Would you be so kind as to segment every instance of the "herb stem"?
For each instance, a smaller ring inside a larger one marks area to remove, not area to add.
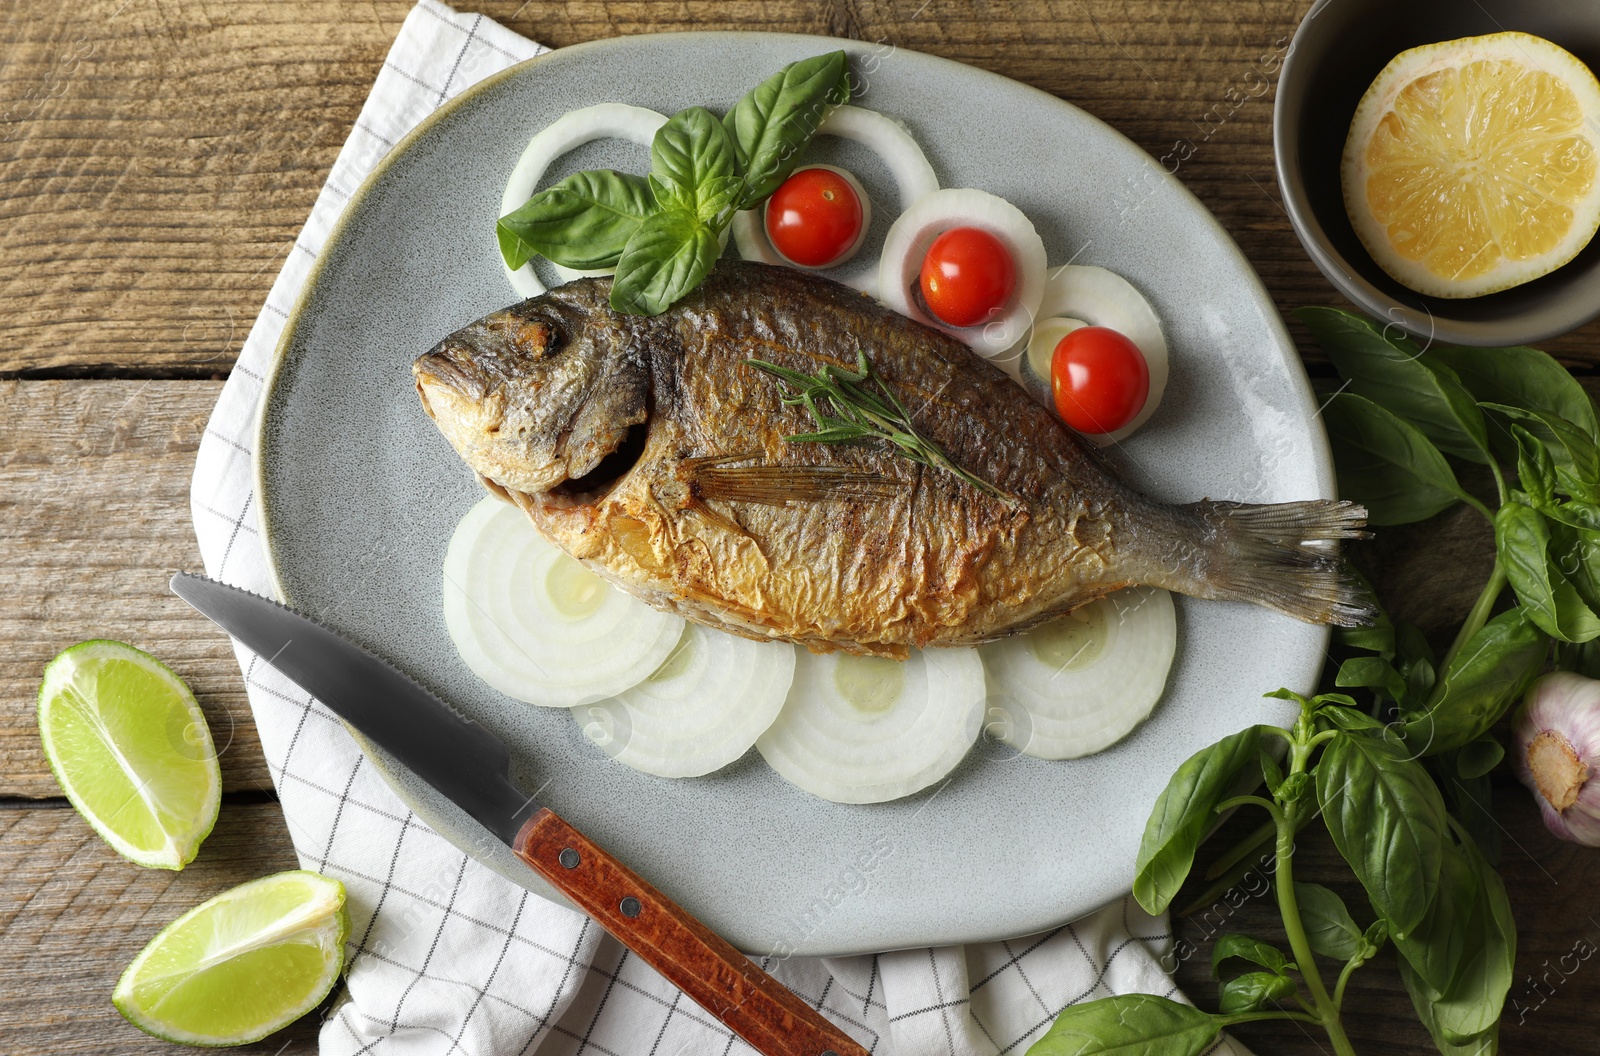
[[[1263,797],[1252,795],[1242,795],[1219,802],[1214,809],[1218,813],[1240,806],[1249,805],[1259,806],[1266,810],[1272,818],[1274,827],[1281,824],[1283,820],[1283,815],[1277,804]]]
[[[1365,963],[1364,959],[1359,954],[1347,961],[1339,974],[1333,996],[1334,1007],[1341,1010],[1346,986],[1355,969]]]
[[[1296,1020],[1320,1025],[1321,1021],[1315,1014],[1286,1010],[1261,1011],[1236,1013],[1223,1016],[1219,1015],[1215,1017],[1224,1027],[1244,1023],[1281,1019]]]
[[[1338,1056],[1355,1056],[1353,1048],[1343,1028],[1336,1003],[1330,997],[1321,977],[1300,916],[1293,880],[1293,858],[1301,800],[1295,799],[1283,807],[1277,829],[1276,850],[1277,867],[1273,881],[1286,934],[1296,963],[1318,1013],[1316,1021],[1321,1023]],[[1312,749],[1309,743],[1312,726],[1310,708],[1305,706],[1295,728],[1296,744],[1291,748],[1289,776],[1305,772]]]
[[[1501,561],[1497,558],[1492,568],[1490,576],[1471,609],[1468,616],[1437,669],[1438,679],[1424,707],[1424,711],[1431,710],[1442,698],[1446,687],[1449,668],[1468,640],[1484,626],[1495,603],[1506,586],[1507,576]]]

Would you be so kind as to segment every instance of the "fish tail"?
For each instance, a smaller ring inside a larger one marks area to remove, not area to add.
[[[1260,505],[1206,500],[1180,507],[1198,532],[1180,544],[1180,554],[1190,559],[1177,562],[1188,582],[1174,587],[1182,592],[1211,599],[1251,602],[1309,623],[1357,626],[1371,624],[1376,612],[1372,597],[1346,569],[1337,548],[1337,541],[1365,538],[1366,508],[1343,500],[1316,500]]]

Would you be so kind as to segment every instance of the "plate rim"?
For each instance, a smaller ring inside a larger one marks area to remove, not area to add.
[[[793,42],[844,50],[854,59],[876,47],[873,42],[801,33],[719,30],[636,34],[603,38],[551,49],[482,78],[436,108],[396,142],[350,195],[306,275],[287,316],[263,378],[252,435],[251,475],[257,501],[265,568],[273,589],[286,605],[298,604],[285,586],[274,546],[273,518],[265,487],[268,413],[280,391],[291,349],[310,301],[320,285],[331,248],[342,239],[377,184],[406,152],[476,96],[549,61],[581,61],[586,54],[644,40],[758,39]],[[1303,410],[1315,412],[1318,403],[1302,358],[1261,276],[1217,217],[1175,174],[1167,171],[1150,153],[1108,122],[1073,103],[1027,83],[968,63],[896,45],[894,54],[931,67],[958,67],[963,74],[1003,84],[1009,90],[1024,89],[1047,106],[1066,107],[1126,144],[1143,159],[1169,191],[1176,191],[1217,238],[1222,251],[1251,278],[1247,300],[1258,310],[1274,340],[1274,354]],[[1311,415],[1318,422],[1309,432],[1308,464],[1320,498],[1337,497],[1331,445],[1319,415]],[[796,955],[815,956],[851,955],[893,949],[981,941],[985,937],[964,934],[952,940],[914,941],[888,946],[878,943],[797,948]],[[409,810],[417,810],[382,753],[367,737],[341,720],[364,755]],[[1045,928],[1062,925],[1125,898],[1129,888],[1125,886],[1096,906],[1057,920],[1055,911],[1046,911]],[[443,830],[438,834],[490,869],[517,882],[488,855],[480,855]],[[532,889],[534,894],[556,893],[559,904],[572,905],[551,889]],[[1325,650],[1332,629],[1323,626],[1321,648]],[[988,939],[1006,938],[1021,933],[1009,930]]]

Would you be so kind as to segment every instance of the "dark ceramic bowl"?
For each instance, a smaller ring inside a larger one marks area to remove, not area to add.
[[[1345,296],[1376,317],[1394,322],[1422,339],[1466,345],[1497,346],[1534,343],[1575,329],[1600,314],[1600,237],[1574,259],[1547,276],[1495,294],[1459,300],[1430,297],[1411,291],[1387,275],[1363,248],[1347,216],[1341,189],[1341,157],[1349,125],[1362,94],[1390,59],[1402,51],[1423,44],[1508,30],[1527,32],[1551,40],[1600,71],[1600,3],[1595,0],[1318,0],[1298,28],[1280,74],[1274,113],[1274,151],[1282,195],[1297,234],[1318,268]]]

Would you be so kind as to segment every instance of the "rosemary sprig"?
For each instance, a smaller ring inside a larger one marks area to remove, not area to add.
[[[830,364],[823,365],[813,377],[763,360],[749,359],[745,363],[775,377],[787,387],[781,398],[786,405],[805,407],[819,428],[814,432],[786,436],[787,441],[838,444],[881,439],[911,462],[945,470],[980,491],[1015,508],[1020,500],[954,463],[939,446],[922,435],[912,423],[910,414],[886,384],[876,375],[864,351],[858,349],[858,366],[855,372]]]

